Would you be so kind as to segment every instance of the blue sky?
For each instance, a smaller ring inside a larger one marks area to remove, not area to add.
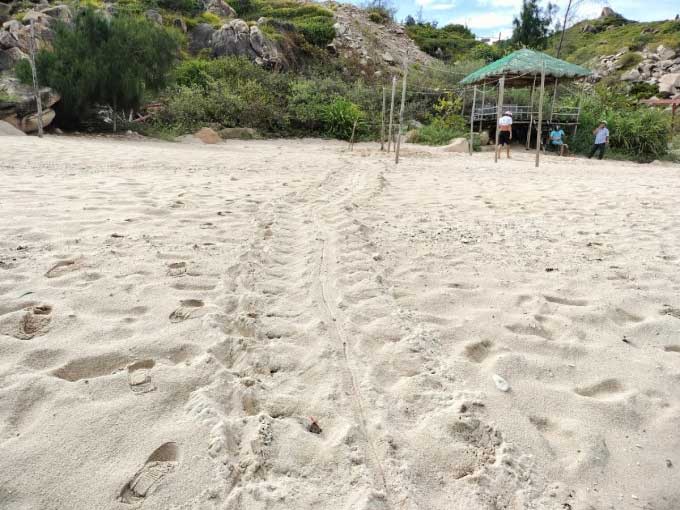
[[[398,9],[397,19],[402,20],[409,14],[415,17],[421,5],[423,9],[423,17],[426,21],[437,20],[441,25],[453,22],[467,25],[476,35],[497,37],[501,32],[505,38],[511,31],[513,16],[519,12],[523,0],[392,0]],[[680,2],[676,0],[654,0],[653,8],[645,2],[638,0],[617,0],[608,2],[595,0],[582,0],[578,9],[579,19],[596,18],[606,4],[629,19],[641,21],[653,21],[673,18],[680,13]],[[563,10],[566,6],[569,0],[551,0]],[[361,5],[363,0],[352,0],[352,2]]]

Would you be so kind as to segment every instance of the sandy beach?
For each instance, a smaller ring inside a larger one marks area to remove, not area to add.
[[[521,510],[680,510],[680,167],[549,157],[536,170],[532,154],[515,151],[513,160],[493,163],[493,154],[453,155],[408,145],[398,166],[374,144],[358,144],[351,153],[344,143],[315,140],[232,142],[211,146],[131,139],[52,137],[0,137],[0,507],[4,510],[214,509],[227,510]]]

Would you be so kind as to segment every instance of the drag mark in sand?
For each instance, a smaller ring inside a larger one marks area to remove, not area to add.
[[[380,483],[385,493],[386,500],[389,507],[389,492],[385,474],[379,457],[368,430],[366,416],[364,410],[363,398],[356,382],[356,378],[352,369],[352,365],[348,351],[348,344],[342,329],[338,324],[337,317],[333,312],[327,298],[326,286],[327,282],[325,275],[327,271],[327,256],[326,252],[327,244],[326,239],[322,238],[318,272],[317,275],[319,292],[321,299],[322,311],[328,319],[335,336],[342,344],[343,358],[345,368],[352,390],[352,398],[359,420],[362,432],[364,436],[374,464],[380,479]]]

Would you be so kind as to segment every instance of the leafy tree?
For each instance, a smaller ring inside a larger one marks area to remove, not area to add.
[[[516,44],[531,48],[542,49],[547,46],[547,39],[550,34],[550,28],[553,18],[557,11],[557,6],[549,2],[544,10],[539,4],[539,0],[523,0],[522,8],[518,17],[513,18],[513,28],[512,42]]]
[[[40,81],[57,90],[62,96],[61,104],[62,114],[66,123],[77,123],[97,104],[110,105],[114,111],[138,109],[145,91],[158,91],[166,85],[168,73],[177,55],[179,44],[179,35],[142,18],[119,14],[110,19],[89,7],[78,12],[73,25],[58,24],[53,43],[54,51],[41,51],[37,56],[37,67]],[[26,79],[31,75],[24,65],[16,70],[21,79]]]
[[[416,24],[416,20],[410,15],[408,15],[405,20],[404,23],[405,26],[412,26]]]

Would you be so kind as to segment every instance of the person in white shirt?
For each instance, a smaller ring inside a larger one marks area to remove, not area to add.
[[[507,158],[510,159],[510,143],[512,139],[512,125],[513,121],[512,116],[512,112],[506,111],[503,116],[499,119],[497,128],[499,131],[498,145],[496,149],[499,160],[502,147],[505,146]]]
[[[598,159],[602,160],[604,156],[607,144],[609,143],[609,132],[606,121],[602,120],[597,128],[592,132],[595,136],[595,140],[593,146],[589,155],[590,160],[595,154],[596,152],[600,153]]]

